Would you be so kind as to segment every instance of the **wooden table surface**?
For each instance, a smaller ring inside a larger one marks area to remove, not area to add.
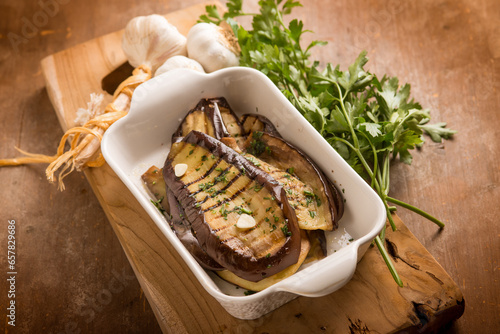
[[[399,216],[459,285],[466,299],[465,314],[447,330],[451,333],[492,333],[500,327],[500,287],[499,278],[500,232],[496,217],[500,215],[499,177],[500,173],[499,141],[498,92],[500,80],[500,3],[494,0],[474,1],[422,1],[401,4],[395,1],[317,1],[303,1],[304,7],[293,12],[315,33],[314,38],[326,40],[330,43],[314,52],[315,59],[339,64],[344,68],[365,48],[371,57],[368,67],[373,73],[399,76],[401,82],[411,82],[414,97],[430,110],[434,121],[444,121],[459,132],[454,140],[436,144],[429,140],[419,152],[415,152],[413,166],[395,164],[392,169],[391,196],[414,204],[443,219],[448,225],[441,232],[430,223],[411,213],[399,209]],[[1,196],[0,211],[0,270],[2,278],[7,276],[7,226],[9,220],[15,220],[17,237],[16,328],[9,327],[9,332],[84,333],[159,333],[160,329],[117,239],[88,183],[82,174],[74,173],[66,179],[66,191],[60,192],[44,179],[45,164],[0,169]],[[47,1],[1,2],[0,10],[0,158],[16,156],[15,146],[31,152],[53,154],[62,132],[46,91],[40,65],[41,58],[90,39],[121,29],[133,16],[174,11],[203,1],[147,1],[45,0]],[[0,313],[3,317],[8,303],[6,279],[0,285]],[[245,8],[256,10],[256,1],[246,0]]]

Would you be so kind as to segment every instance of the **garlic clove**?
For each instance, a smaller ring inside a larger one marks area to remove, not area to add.
[[[252,216],[245,213],[244,213],[240,215],[236,224],[236,227],[240,229],[248,229],[252,228],[256,226],[256,222],[254,218]]]
[[[235,66],[239,66],[239,58],[240,50],[238,42],[229,25],[225,25],[218,26],[212,23],[198,23],[191,28],[187,37],[187,49],[189,58],[196,60],[202,65],[206,72],[210,72],[227,67]]]
[[[177,55],[187,55],[186,42],[186,37],[179,33],[176,27],[171,24],[162,16],[154,14],[153,15],[136,17],[129,22],[126,27],[122,39],[122,48],[130,64],[136,68],[142,65],[149,66],[153,72],[170,57]]]
[[[174,172],[176,177],[182,177],[186,172],[188,168],[188,165],[183,163],[179,163],[174,166]]]
[[[179,68],[183,68],[190,69],[204,73],[205,72],[201,64],[196,61],[196,60],[188,58],[184,56],[178,55],[167,59],[155,72],[155,77],[160,75],[171,70]]]

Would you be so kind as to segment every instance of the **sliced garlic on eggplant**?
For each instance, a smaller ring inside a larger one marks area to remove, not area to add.
[[[252,228],[256,226],[256,222],[254,218],[251,215],[244,213],[238,218],[236,225],[239,229],[248,229]]]
[[[184,163],[178,163],[180,164],[176,164],[174,168],[174,172],[176,177],[182,177],[186,172],[188,168],[188,165]]]

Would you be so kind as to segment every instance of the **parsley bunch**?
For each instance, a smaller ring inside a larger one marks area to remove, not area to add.
[[[227,10],[222,17],[215,6],[206,6],[207,14],[200,16],[200,21],[219,24],[224,20],[232,26],[241,48],[240,65],[254,68],[266,74],[301,113],[345,160],[362,176],[367,180],[378,194],[386,207],[387,217],[392,229],[396,229],[391,213],[396,210],[390,203],[406,208],[421,215],[443,228],[441,221],[420,209],[389,196],[390,181],[389,168],[392,160],[398,157],[403,163],[412,164],[411,150],[424,144],[423,134],[427,133],[433,141],[438,142],[451,137],[456,131],[445,128],[446,123],[428,124],[430,117],[429,111],[410,98],[410,84],[400,85],[396,77],[379,77],[363,69],[367,61],[366,52],[362,52],[347,70],[343,71],[329,63],[320,70],[320,62],[310,60],[310,51],[314,46],[327,44],[316,40],[303,48],[300,43],[302,35],[310,31],[304,30],[303,22],[296,19],[285,25],[283,17],[291,13],[293,8],[301,5],[297,0],[259,0],[260,10],[259,14],[249,14],[242,12],[242,0],[228,0]],[[396,282],[402,287],[402,282],[397,273],[384,246],[385,233],[384,229],[374,240]],[[245,15],[253,15],[252,30],[247,30],[237,24],[234,18]]]

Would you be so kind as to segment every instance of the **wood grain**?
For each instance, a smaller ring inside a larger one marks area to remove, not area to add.
[[[413,203],[446,220],[448,226],[440,233],[430,224],[415,216],[400,210],[399,214],[460,286],[467,299],[466,313],[448,331],[472,333],[480,328],[493,333],[499,326],[499,295],[498,275],[499,235],[495,217],[499,215],[498,200],[499,158],[496,107],[499,101],[498,92],[498,3],[493,1],[421,2],[401,6],[391,2],[365,1],[308,1],[295,15],[304,20],[306,26],[316,32],[315,38],[330,40],[329,46],[316,51],[314,57],[346,66],[362,48],[369,50],[371,71],[399,76],[402,81],[412,82],[414,96],[432,111],[433,119],[447,122],[461,132],[455,140],[441,145],[428,143],[416,156],[412,167],[394,164],[392,195]],[[153,309],[164,331],[181,332],[284,332],[283,324],[300,332],[353,332],[376,328],[378,313],[395,328],[417,328],[419,319],[396,322],[393,317],[410,314],[423,316],[436,305],[421,296],[422,285],[413,285],[406,293],[398,291],[400,301],[415,300],[419,313],[404,304],[385,303],[380,295],[371,295],[382,307],[374,312],[354,303],[346,308],[365,317],[327,320],[346,306],[330,296],[318,299],[300,298],[256,321],[240,322],[226,315],[199,286],[151,222],[146,222],[145,228],[108,223],[86,180],[80,175],[69,176],[65,193],[60,193],[43,179],[44,166],[0,169],[0,180],[3,186],[1,210],[3,219],[17,219],[19,235],[19,303],[19,329],[25,332],[35,324],[47,332],[159,332],[156,320],[131,272],[125,253],[133,265],[148,298],[159,300]],[[0,37],[1,47],[0,64],[2,96],[0,100],[1,157],[15,156],[14,145],[30,151],[52,154],[62,133],[44,87],[39,61],[46,56],[98,36],[122,29],[128,19],[139,14],[166,13],[201,1],[170,1],[147,3],[133,1],[85,2],[74,1],[60,6],[57,14],[16,50],[7,37],[9,31],[22,35],[23,17],[30,21],[40,8],[35,1],[21,5],[14,2],[1,6]],[[399,273],[420,278],[427,284],[441,285],[431,275],[437,268],[420,265],[425,254],[417,255],[396,242]],[[123,201],[112,201],[106,212],[110,221],[141,216],[139,211],[124,211],[123,216],[112,213],[133,200],[124,194]],[[149,267],[158,256],[154,248],[173,258],[156,266],[176,279],[168,282],[156,271],[137,271],[140,266]],[[458,296],[450,293],[433,297],[451,310],[459,308]],[[123,236],[132,240],[150,240],[150,247],[136,247],[136,257],[124,245]],[[353,281],[339,292],[348,298],[351,284],[361,284],[367,292],[371,284],[364,281],[362,271],[358,270]],[[103,168],[101,176],[87,175],[93,189],[105,184],[107,171]],[[108,188],[107,193],[96,194],[99,200],[122,193],[120,188]],[[118,55],[107,55],[109,71],[120,64]],[[77,91],[84,94],[75,107],[84,106],[90,91]],[[180,295],[181,289],[189,289],[191,296]],[[401,228],[397,240],[408,234]],[[4,309],[6,299],[2,293],[0,300]],[[365,272],[380,277],[375,269]],[[6,259],[1,257],[0,265],[5,268]],[[255,9],[255,3],[249,1],[248,8]],[[185,297],[177,307],[170,306]],[[117,15],[108,15],[110,7]],[[316,310],[316,303],[326,306]],[[156,282],[165,282],[161,289]]]

